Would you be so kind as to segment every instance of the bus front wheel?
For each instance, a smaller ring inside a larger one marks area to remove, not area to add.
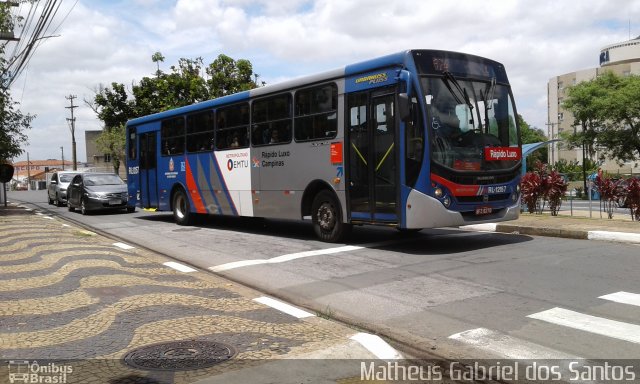
[[[333,194],[325,190],[320,192],[315,198],[312,205],[312,218],[314,230],[316,234],[322,241],[331,242],[337,242],[343,239],[346,235],[351,226],[342,221],[341,209],[339,202]]]
[[[181,189],[174,194],[173,201],[173,214],[175,222],[179,225],[191,225],[193,215],[191,214],[190,209],[188,198],[185,192]]]

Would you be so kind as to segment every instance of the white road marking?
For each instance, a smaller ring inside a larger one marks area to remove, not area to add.
[[[581,359],[567,354],[566,353],[545,347],[541,345],[509,336],[486,328],[477,328],[450,335],[449,339],[456,340],[475,347],[481,350],[497,354],[503,358],[512,359]]]
[[[166,262],[162,264],[164,265],[171,268],[172,268],[181,272],[189,273],[192,272],[196,272],[197,270],[185,265],[175,262]]]
[[[330,248],[318,250],[302,252],[284,255],[268,259],[259,259],[245,260],[227,263],[211,267],[208,269],[214,272],[219,272],[244,267],[254,265],[265,264],[280,263],[302,258],[314,256],[331,254],[356,250],[366,248],[362,246],[344,246],[342,247]]]
[[[620,303],[632,305],[636,306],[640,306],[640,294],[625,292],[621,291],[621,292],[614,293],[602,296],[598,298]]]
[[[604,336],[632,342],[635,343],[640,343],[640,325],[632,324],[589,315],[556,307],[549,310],[529,315],[527,317],[592,333]]]
[[[403,359],[402,353],[400,353],[378,336],[366,333],[358,333],[349,338],[358,342],[365,348],[375,355],[378,359],[385,360],[394,360]]]
[[[237,261],[210,267],[208,269],[214,272],[219,272],[255,265],[281,263],[303,258],[316,256],[325,255],[377,247],[393,244],[397,244],[403,241],[393,240],[392,241],[388,241],[364,244],[360,246],[345,246],[315,250],[283,255],[267,259],[254,259]],[[410,238],[404,241],[412,241]]]
[[[263,304],[287,314],[288,314],[297,318],[302,318],[311,317],[315,316],[315,315],[303,310],[286,303],[267,297],[262,297],[252,299],[255,301]]]
[[[122,249],[127,250],[134,249],[135,247],[129,245],[124,243],[118,242],[114,243],[113,244],[113,245]]]

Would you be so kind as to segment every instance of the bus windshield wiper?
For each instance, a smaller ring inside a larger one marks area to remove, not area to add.
[[[456,100],[460,104],[466,104],[470,109],[472,111],[474,107],[471,102],[466,89],[462,87],[452,74],[448,71],[443,71],[444,79],[445,84]],[[462,101],[455,93],[449,84],[449,83],[453,84],[456,89],[462,97]]]

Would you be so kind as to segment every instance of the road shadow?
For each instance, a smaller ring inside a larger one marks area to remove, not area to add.
[[[531,236],[523,235],[466,231],[455,228],[446,228],[424,229],[418,232],[401,232],[391,226],[354,226],[351,233],[344,243],[350,245],[417,255],[426,255],[458,253],[507,245],[512,245],[533,240]],[[173,232],[194,232],[205,228],[219,230],[232,231],[252,235],[259,235],[306,241],[319,241],[315,235],[311,221],[281,220],[259,218],[205,215],[198,215],[191,226],[181,226],[175,225]],[[172,213],[155,213],[150,215],[138,215],[133,218],[137,220],[174,224]]]

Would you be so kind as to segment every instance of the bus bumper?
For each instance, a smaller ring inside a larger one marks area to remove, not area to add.
[[[508,207],[498,210],[494,213],[480,216],[463,214],[455,211],[447,210],[439,200],[412,189],[407,199],[406,216],[406,228],[429,228],[446,227],[514,220],[519,217],[520,209],[520,205],[519,201]]]

